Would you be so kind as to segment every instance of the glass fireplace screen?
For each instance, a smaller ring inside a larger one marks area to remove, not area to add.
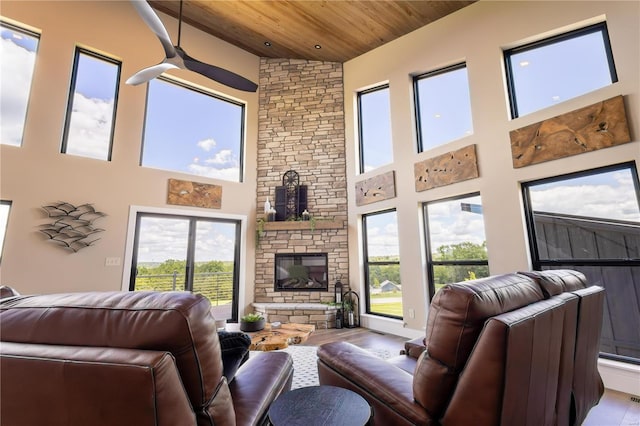
[[[326,253],[318,253],[316,254],[275,254],[275,291],[328,291],[328,266]]]

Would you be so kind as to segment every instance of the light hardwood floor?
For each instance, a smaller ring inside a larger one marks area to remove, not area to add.
[[[599,404],[591,410],[582,426],[640,426],[640,397],[607,389]],[[385,349],[396,355],[403,347],[403,343],[408,339],[398,336],[376,332],[363,328],[316,330],[304,344],[316,346],[333,341],[346,341],[367,349]]]

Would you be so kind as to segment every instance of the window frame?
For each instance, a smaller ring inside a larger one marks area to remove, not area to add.
[[[137,273],[138,250],[140,234],[141,218],[146,217],[169,219],[185,220],[189,222],[189,227],[187,235],[187,246],[185,272],[185,286],[184,291],[193,291],[194,275],[195,268],[196,230],[198,222],[214,222],[236,224],[235,237],[234,258],[231,313],[231,322],[237,322],[239,309],[239,293],[241,250],[242,221],[237,219],[229,219],[194,215],[187,215],[167,213],[158,213],[143,211],[138,211],[135,215],[135,225],[133,239],[133,244],[131,254],[131,265],[128,289],[130,291],[135,291],[135,284]]]
[[[359,174],[365,173],[364,144],[363,131],[364,131],[362,115],[362,96],[382,90],[389,90],[389,96],[390,94],[390,86],[388,82],[384,84],[373,87],[357,92],[357,108],[358,130],[359,163]],[[393,142],[391,139],[390,143],[392,153],[393,151]],[[391,126],[391,117],[389,117],[389,123]],[[375,167],[379,168],[380,166]]]
[[[511,117],[513,119],[520,117],[518,110],[516,98],[516,90],[513,78],[513,70],[510,59],[512,55],[547,46],[559,43],[586,35],[599,32],[602,34],[607,61],[611,78],[611,84],[618,82],[618,78],[616,69],[606,21],[601,22],[553,36],[512,48],[503,51],[503,59],[505,67],[508,98],[509,102]]]
[[[530,187],[537,185],[565,181],[569,179],[577,178],[624,170],[630,170],[638,203],[640,207],[640,184],[638,178],[638,172],[634,161],[610,165],[586,170],[533,180],[521,183],[521,188],[529,249],[533,270],[541,271],[547,269],[577,266],[596,267],[640,267],[640,259],[541,259],[538,247],[535,230],[534,212],[530,194]],[[606,352],[599,352],[599,357],[633,364],[640,365],[640,359]]]
[[[416,130],[417,148],[418,153],[425,152],[423,140],[421,121],[422,116],[420,110],[419,82],[422,80],[462,69],[467,69],[467,77],[468,75],[468,69],[466,61],[461,62],[441,68],[416,75],[412,79],[414,95],[413,97],[414,103],[414,109]],[[465,136],[445,142],[436,146],[441,146],[463,138]],[[471,106],[470,104],[470,113],[472,113]],[[472,125],[473,123],[473,117],[471,116]]]
[[[37,46],[35,50],[34,68],[33,68],[29,86],[29,92],[26,101],[25,115],[23,121],[22,132],[19,145],[5,144],[1,145],[12,146],[20,149],[24,143],[24,135],[31,102],[31,96],[32,96],[34,80],[38,57],[39,47],[40,49],[41,33],[28,29],[17,24],[5,20],[0,17],[0,24],[9,30],[24,34],[24,35],[35,38],[38,40]]]
[[[487,260],[453,260],[437,261],[433,259],[431,245],[428,209],[429,204],[434,204],[442,202],[459,200],[478,196],[482,197],[480,191],[462,194],[425,202],[422,203],[424,230],[425,245],[426,245],[427,277],[429,300],[432,300],[436,293],[434,279],[434,266],[485,266],[489,267],[488,252],[487,255]]]
[[[13,206],[13,201],[11,200],[7,200],[1,199],[0,201],[0,205],[8,205],[8,209],[7,220],[3,227],[5,227],[3,235],[3,239],[0,243],[0,264],[1,264],[3,256],[4,247],[6,242],[6,237],[9,226],[9,222],[11,213],[11,210]]]
[[[116,121],[118,101],[122,68],[122,62],[115,59],[80,46],[76,46],[74,54],[73,64],[64,125],[61,149],[61,153],[67,154],[68,140],[74,103],[74,96],[76,92],[76,87],[79,61],[80,55],[84,54],[95,59],[101,60],[116,66],[117,68],[114,95],[112,118],[107,156],[105,159],[98,159],[93,157],[81,156],[79,157],[101,161],[111,161]]]
[[[363,266],[365,290],[365,312],[368,314],[388,318],[401,320],[405,317],[381,313],[371,311],[370,295],[370,265],[384,266],[391,265],[397,265],[400,269],[400,253],[398,253],[398,261],[369,262],[367,228],[367,217],[395,212],[397,217],[397,209],[395,208],[388,209],[362,214],[361,218],[362,226],[362,232]],[[400,246],[400,242],[398,240],[398,250]]]
[[[245,176],[245,145],[247,104],[213,92],[181,80],[161,75],[155,79],[165,83],[172,84],[186,90],[190,90],[200,94],[208,96],[237,106],[241,108],[240,119],[241,124],[238,149],[239,159],[238,165],[239,171],[238,181],[232,181],[219,178],[211,178],[183,171],[170,170],[146,165],[143,164],[143,159],[146,142],[147,120],[149,105],[149,99],[151,84],[147,83],[145,102],[144,121],[143,126],[141,148],[140,146],[139,166],[152,169],[162,170],[172,173],[180,173],[203,178],[216,179],[232,183],[243,183]]]

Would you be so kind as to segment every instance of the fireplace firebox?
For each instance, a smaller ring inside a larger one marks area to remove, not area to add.
[[[275,291],[328,291],[328,262],[326,253],[302,254],[295,253],[287,254],[281,253],[275,255],[275,263],[274,286]]]

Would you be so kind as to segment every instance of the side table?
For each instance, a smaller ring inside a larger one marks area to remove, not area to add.
[[[273,426],[363,426],[369,423],[372,412],[371,408],[365,399],[356,393],[347,389],[325,385],[298,388],[280,395],[272,404],[268,412],[269,420]]]

